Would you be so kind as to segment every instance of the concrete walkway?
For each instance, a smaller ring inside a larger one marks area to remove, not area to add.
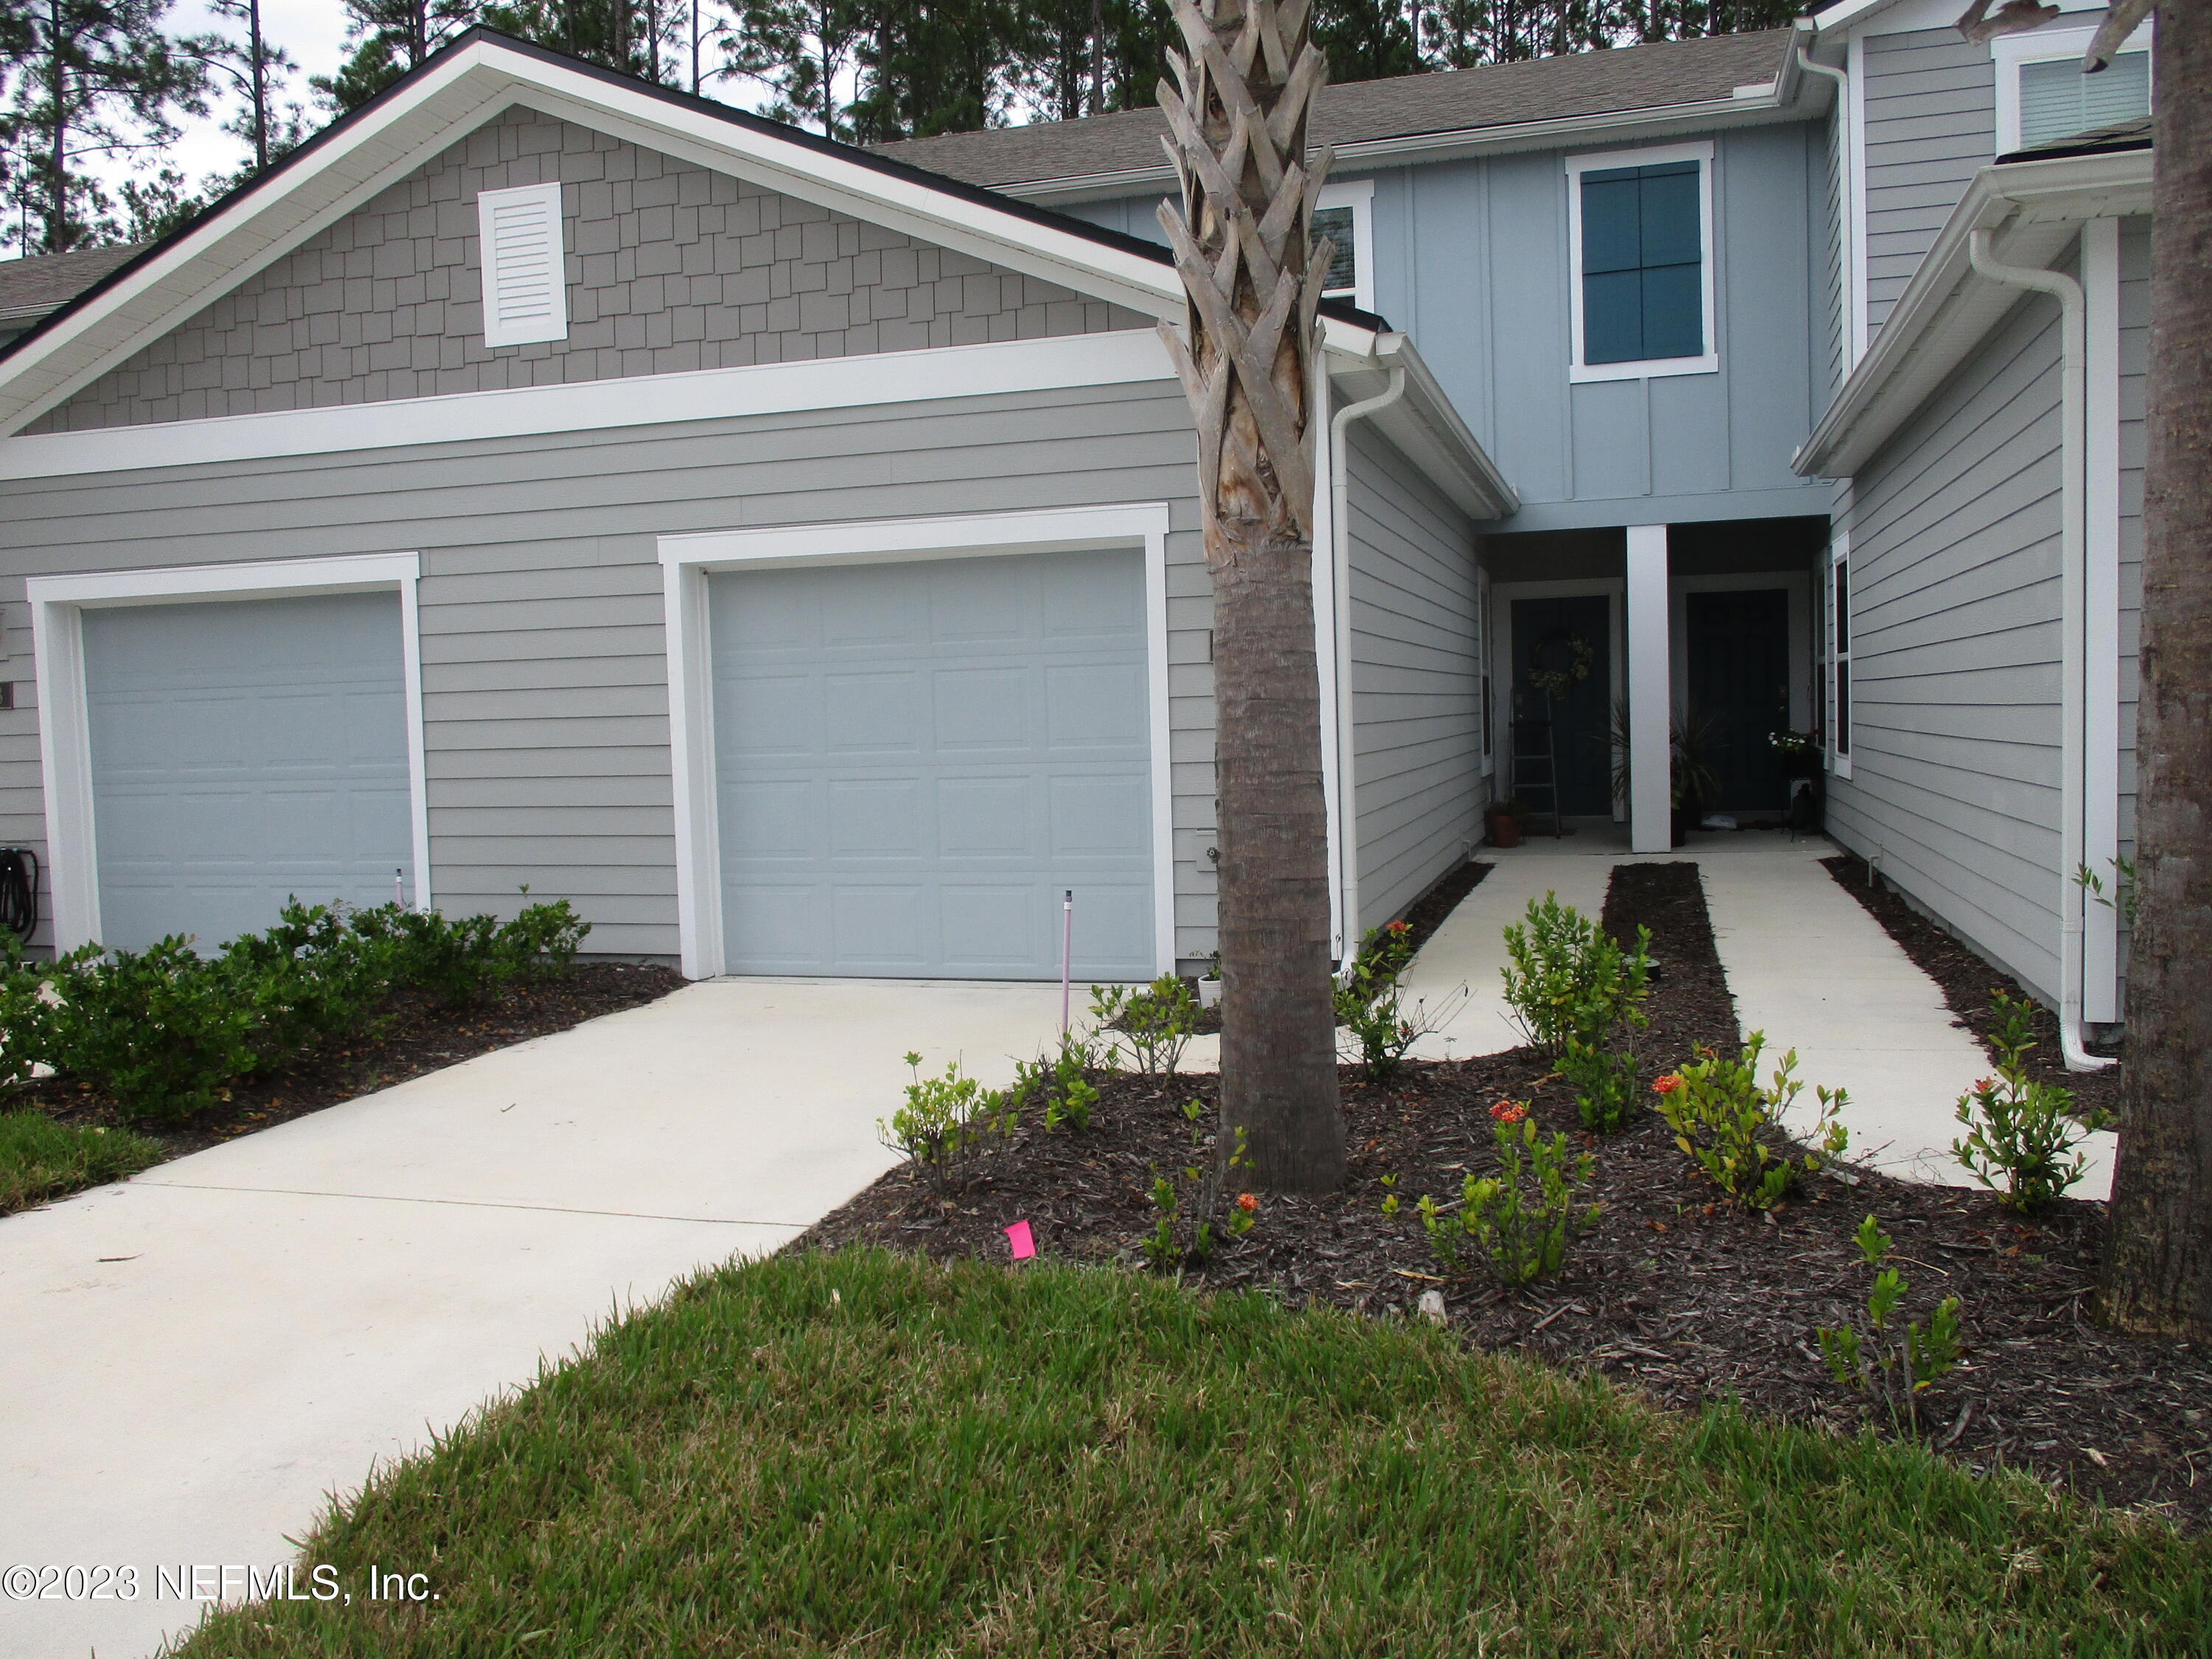
[[[143,1594],[136,1602],[0,1601],[0,1656],[124,1659],[197,1622],[198,1607],[155,1595],[156,1566],[279,1564],[334,1491],[355,1489],[377,1461],[402,1456],[583,1340],[610,1312],[649,1300],[692,1268],[776,1248],[891,1165],[873,1127],[896,1103],[909,1048],[1000,1084],[1057,1032],[1056,987],[737,981],[696,984],[660,1002],[497,1053],[158,1168],[131,1182],[0,1221],[0,1564],[136,1565]]]
[[[1718,949],[1744,1032],[1764,1030],[1772,1060],[1794,1047],[1809,1110],[1813,1084],[1846,1089],[1850,1159],[1911,1180],[1967,1186],[1976,1183],[1951,1156],[1957,1097],[1991,1066],[1978,1041],[1954,1019],[1937,987],[1817,862],[1836,851],[1826,841],[1763,831],[1693,833],[1687,847],[1666,854],[1631,855],[1623,836],[1590,830],[1563,840],[1534,836],[1517,849],[1485,848],[1480,856],[1496,867],[1437,931],[1407,971],[1408,991],[1437,1007],[1462,983],[1469,996],[1456,1017],[1415,1050],[1429,1059],[1501,1052],[1520,1042],[1502,998],[1503,929],[1548,890],[1586,914],[1598,913],[1614,864],[1691,860],[1698,863]],[[2091,1164],[2075,1196],[2107,1197],[2114,1136],[2099,1132],[2083,1146]]]

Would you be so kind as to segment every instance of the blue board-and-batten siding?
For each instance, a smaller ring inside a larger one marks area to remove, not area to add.
[[[2024,300],[1948,381],[1858,474],[1849,525],[1853,595],[1854,777],[1831,780],[1828,824],[1844,846],[1879,859],[1883,875],[2040,995],[2056,1000],[2060,894],[2060,375],[2057,306],[2040,295]]]
[[[1355,423],[1350,429],[1349,477],[1352,485],[1347,536],[1350,568],[1354,805],[1361,929],[1373,927],[1399,915],[1478,840],[1480,805],[1480,617],[1473,526],[1402,454],[1369,427]]]
[[[13,678],[31,679],[22,575],[396,550],[419,551],[424,714],[434,890],[441,908],[512,911],[526,881],[535,897],[570,896],[593,927],[592,950],[670,957],[678,950],[663,592],[655,537],[674,532],[1141,501],[1170,503],[1169,617],[1179,955],[1201,959],[1213,949],[1211,890],[1195,875],[1213,823],[1209,585],[1199,543],[1188,409],[1177,387],[1155,383],[0,483],[0,558]],[[0,711],[0,840],[45,849],[35,708]]]

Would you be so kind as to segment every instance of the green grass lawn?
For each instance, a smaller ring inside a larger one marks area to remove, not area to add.
[[[422,1456],[385,1472],[312,1534],[308,1559],[333,1565],[353,1603],[251,1606],[217,1616],[181,1649],[194,1659],[324,1656],[1063,1655],[2087,1655],[2203,1652],[2212,1634],[2212,1547],[2153,1522],[2062,1501],[2027,1480],[1978,1480],[1918,1450],[1753,1425],[1724,1410],[1682,1418],[1516,1359],[1466,1355],[1444,1334],[1331,1313],[1287,1313],[1259,1297],[1201,1301],[1166,1283],[1048,1265],[1022,1272],[854,1253],[771,1260],[705,1275]],[[425,1574],[434,1603],[368,1603],[362,1589],[368,1568]]]
[[[130,1132],[62,1126],[35,1111],[0,1112],[0,1213],[131,1175],[161,1161],[164,1152],[155,1142]]]

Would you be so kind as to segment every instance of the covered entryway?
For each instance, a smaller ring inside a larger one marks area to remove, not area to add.
[[[385,592],[84,609],[82,619],[84,695],[98,893],[97,939],[112,948],[140,948],[171,933],[191,934],[204,951],[272,924],[287,896],[374,905],[393,898],[395,872],[415,862],[400,594]]]
[[[729,972],[889,977],[1048,979],[1060,973],[1062,890],[1076,890],[1073,969],[1078,978],[1148,978],[1156,971],[1147,601],[1143,553],[1118,548],[721,572],[707,578],[724,959]]]

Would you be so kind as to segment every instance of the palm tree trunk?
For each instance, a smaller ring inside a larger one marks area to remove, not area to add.
[[[2138,717],[2138,908],[2129,963],[2124,1114],[2114,1181],[2100,1299],[2104,1318],[2123,1328],[2173,1335],[2212,1334],[2212,9],[2198,0],[2166,0],[2156,8],[2154,210],[2142,618],[2142,690]]]
[[[1162,82],[1159,99],[1175,136],[1167,144],[1182,183],[1182,206],[1160,208],[1189,300],[1188,337],[1162,325],[1194,411],[1206,556],[1213,583],[1219,930],[1223,977],[1222,1118],[1225,1145],[1242,1129],[1255,1184],[1273,1190],[1325,1190],[1342,1182],[1345,1140],[1335,1068],[1327,836],[1311,575],[1314,483],[1309,393],[1318,334],[1316,313],[1328,259],[1311,246],[1310,217],[1328,158],[1305,167],[1308,105],[1326,78],[1326,61],[1309,37],[1309,0],[1173,0],[1187,54],[1168,54],[1178,87]]]

